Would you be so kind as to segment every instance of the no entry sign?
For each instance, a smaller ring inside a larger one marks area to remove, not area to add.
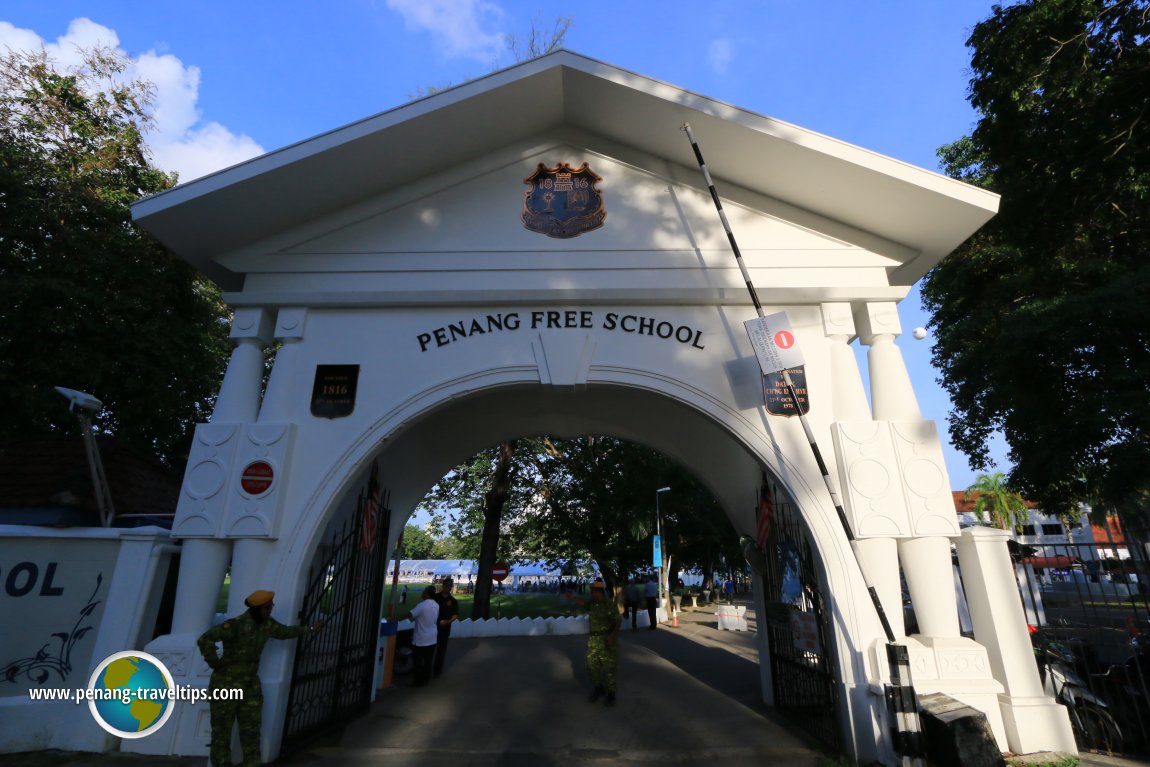
[[[504,581],[509,574],[510,569],[507,563],[503,562],[497,562],[492,569],[492,579],[498,582]]]
[[[274,481],[274,469],[268,462],[260,460],[249,464],[243,469],[240,480],[241,488],[250,495],[259,495],[269,490]]]
[[[766,374],[802,366],[804,361],[785,311],[750,320],[744,323],[748,333],[762,372]]]

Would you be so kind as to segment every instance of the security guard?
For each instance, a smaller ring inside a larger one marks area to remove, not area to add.
[[[591,596],[589,608],[590,630],[587,652],[587,668],[594,689],[588,701],[593,702],[606,695],[605,704],[612,707],[615,703],[616,680],[618,663],[618,650],[617,641],[622,622],[617,607],[614,602],[606,598],[605,583],[599,579],[591,584]],[[570,599],[580,605],[587,604],[585,599],[572,595]]]
[[[209,688],[212,692],[211,707],[211,764],[215,767],[231,767],[231,727],[238,718],[240,740],[243,753],[243,767],[252,767],[262,764],[260,754],[262,691],[258,671],[261,653],[268,638],[285,639],[299,637],[319,627],[285,626],[272,618],[274,591],[256,590],[245,601],[248,611],[206,631],[197,641],[200,652],[213,671]],[[239,689],[243,691],[241,700],[215,699],[215,690]],[[217,653],[216,642],[223,642],[223,658]]]

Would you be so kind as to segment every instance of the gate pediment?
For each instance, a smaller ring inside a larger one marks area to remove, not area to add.
[[[244,294],[231,297],[240,303],[417,302],[421,293],[452,293],[456,302],[490,301],[492,291],[518,294],[520,300],[548,300],[547,294],[562,289],[565,299],[599,300],[604,292],[637,291],[651,299],[709,303],[742,302],[745,290],[708,193],[639,164],[645,158],[630,150],[611,157],[582,145],[555,142],[510,147],[270,237],[218,260],[231,271],[247,275]],[[728,184],[733,200],[725,206],[747,263],[767,292],[800,289],[813,301],[859,298],[900,299],[904,289],[890,285],[889,275],[910,252],[904,246]],[[600,180],[595,184],[606,217],[601,226],[576,237],[554,238],[526,226],[523,214],[528,184],[541,167],[561,166],[588,167]]]
[[[679,127],[692,124],[753,268],[820,270],[795,279],[776,271],[761,283],[804,287],[799,300],[893,299],[992,216],[998,205],[995,195],[835,140],[562,50],[400,107],[141,201],[133,209],[136,221],[227,289],[290,291],[292,269],[342,271],[381,255],[364,273],[403,264],[401,258],[434,254],[444,264],[461,254],[503,253],[510,262],[548,254],[577,253],[630,263],[631,269],[683,269],[685,259],[705,264],[726,246],[689,145]],[[601,228],[568,240],[552,240],[522,228],[523,181],[542,163],[587,163],[602,178],[608,222]],[[833,289],[835,269],[871,270],[848,279],[880,290],[856,296],[812,291],[820,279]],[[681,288],[725,291],[733,282],[721,276],[704,285],[694,273]],[[735,301],[720,291],[707,300]],[[684,293],[677,300],[704,298]],[[657,251],[670,258],[646,258]],[[370,278],[358,286],[372,290]]]

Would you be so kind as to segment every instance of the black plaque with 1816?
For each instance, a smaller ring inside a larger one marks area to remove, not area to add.
[[[311,412],[313,416],[325,418],[337,418],[349,416],[354,410],[360,365],[317,365],[311,401]]]

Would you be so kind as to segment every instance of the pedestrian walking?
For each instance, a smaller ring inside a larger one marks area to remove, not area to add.
[[[616,604],[606,598],[605,583],[599,579],[591,583],[589,600],[573,594],[571,598],[576,604],[588,606],[590,627],[586,659],[588,674],[594,688],[588,701],[593,702],[605,696],[605,706],[615,706],[618,659],[618,648],[617,641],[621,626],[621,620]]]
[[[655,630],[657,626],[657,610],[659,594],[659,586],[654,574],[648,576],[647,584],[645,584],[644,591],[646,602],[646,606],[650,621],[649,630]]]
[[[624,592],[624,605],[625,609],[624,616],[625,619],[629,618],[633,630],[637,629],[637,616],[641,598],[641,590],[635,578],[630,578],[627,582]]]
[[[444,665],[452,624],[459,619],[459,609],[457,600],[453,597],[453,579],[448,577],[443,580],[441,591],[435,596],[439,609],[437,628],[437,641],[432,674],[433,678],[437,678],[441,675]]]
[[[238,722],[244,767],[253,767],[261,764],[260,743],[261,737],[262,691],[258,671],[261,653],[268,639],[287,639],[299,637],[320,627],[285,626],[270,616],[274,607],[274,592],[258,589],[245,599],[246,612],[204,632],[197,640],[199,651],[213,671],[210,678],[211,763],[217,767],[231,766],[231,736],[233,723]],[[235,699],[228,695],[218,694],[216,690],[242,690],[242,697]],[[222,643],[223,652],[221,657],[216,646],[217,642]]]
[[[411,686],[418,687],[426,685],[430,678],[432,663],[437,641],[437,624],[439,609],[434,586],[428,586],[422,591],[421,600],[411,611],[408,616],[414,625],[412,644],[414,667],[414,679]]]

